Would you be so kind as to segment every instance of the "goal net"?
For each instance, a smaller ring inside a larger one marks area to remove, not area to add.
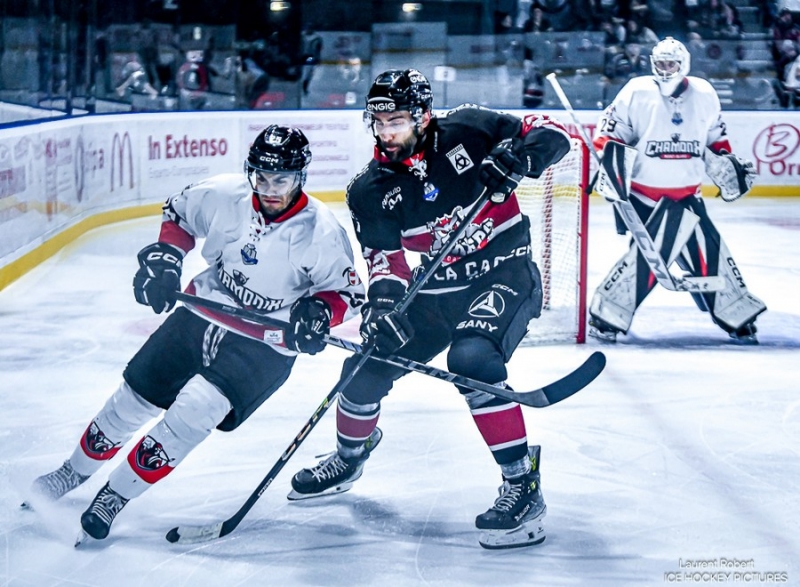
[[[585,342],[586,278],[586,248],[588,224],[588,197],[586,190],[589,179],[589,152],[582,140],[573,137],[571,151],[555,165],[548,168],[539,179],[525,178],[515,191],[522,211],[531,221],[532,253],[542,275],[543,295],[543,309],[540,318],[531,321],[523,345],[547,342]]]

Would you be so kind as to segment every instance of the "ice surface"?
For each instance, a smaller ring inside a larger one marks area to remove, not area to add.
[[[524,410],[530,442],[542,444],[543,491],[548,505],[547,540],[540,546],[510,551],[486,551],[479,547],[473,518],[492,504],[501,478],[459,395],[450,385],[415,374],[402,379],[384,403],[380,423],[386,437],[350,493],[305,502],[287,502],[290,475],[334,447],[334,416],[329,411],[235,532],[218,541],[190,546],[169,544],[163,537],[174,525],[216,523],[236,512],[335,383],[345,352],[338,349],[300,358],[290,379],[239,431],[212,434],[174,473],[122,510],[107,540],[73,548],[80,516],[111,470],[112,464],[58,503],[32,512],[19,509],[32,478],[60,466],[90,420],[117,385],[126,362],[164,318],[135,303],[130,289],[138,250],[158,236],[158,218],[126,222],[93,231],[0,293],[0,486],[0,586],[227,586],[262,585],[613,586],[670,584],[685,573],[757,573],[728,583],[768,584],[766,573],[784,573],[789,584],[800,585],[800,368],[800,200],[746,199],[730,204],[709,200],[709,209],[753,293],[765,300],[770,310],[758,320],[760,347],[738,348],[697,309],[689,295],[656,289],[638,313],[629,336],[606,348],[608,367],[592,386],[555,407]],[[601,344],[520,348],[509,365],[511,386],[529,389],[563,376]],[[627,245],[627,239],[614,233],[609,204],[592,201],[588,284],[591,292]],[[203,263],[196,252],[187,262],[186,275],[194,274]],[[748,561],[744,568],[721,567],[721,558]],[[687,561],[716,559],[707,569],[687,566]]]

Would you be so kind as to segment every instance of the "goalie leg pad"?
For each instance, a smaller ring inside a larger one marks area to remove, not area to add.
[[[724,241],[706,212],[704,203],[699,199],[691,203],[692,208],[700,219],[693,236],[688,242],[683,252],[683,259],[692,265],[692,275],[718,275],[723,278],[726,284],[725,289],[717,292],[700,294],[715,323],[728,332],[733,332],[754,321],[759,314],[766,310],[764,302],[749,292],[740,271]]]
[[[620,331],[627,332],[632,321],[637,305],[637,269],[639,258],[637,248],[633,247],[618,261],[595,292],[590,305],[590,315]]]

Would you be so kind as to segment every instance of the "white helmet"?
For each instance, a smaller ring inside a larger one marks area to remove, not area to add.
[[[684,78],[688,75],[690,68],[690,55],[685,46],[680,42],[671,37],[667,37],[655,45],[650,56],[652,72],[660,88],[661,94],[665,96],[672,95]]]

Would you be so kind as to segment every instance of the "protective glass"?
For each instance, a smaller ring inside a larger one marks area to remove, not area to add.
[[[291,193],[300,183],[300,172],[273,172],[258,170],[252,168],[248,168],[247,176],[252,189],[257,194],[280,197]]]

